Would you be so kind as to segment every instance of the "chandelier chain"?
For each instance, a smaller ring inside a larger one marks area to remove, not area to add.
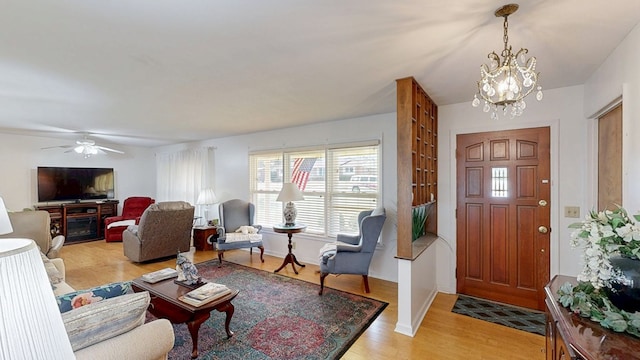
[[[510,55],[511,51],[508,47],[508,16],[504,15],[504,21],[503,26],[504,32],[503,36],[504,48],[502,55],[505,59],[506,58]]]

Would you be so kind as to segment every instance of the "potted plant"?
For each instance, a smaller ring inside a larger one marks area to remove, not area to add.
[[[430,213],[431,209],[435,204],[435,200],[425,204],[418,205],[412,208],[412,241],[414,241],[426,234],[426,222]]]
[[[426,211],[425,205],[420,205],[412,208],[412,241],[415,241],[425,233],[425,226],[428,215]]]
[[[577,248],[582,248],[584,265],[581,273],[577,276],[578,284],[565,283],[559,290],[559,303],[581,316],[589,318],[604,327],[619,332],[625,332],[640,337],[640,312],[636,312],[640,307],[640,278],[637,273],[640,268],[639,254],[640,250],[640,216],[629,217],[625,209],[621,207],[613,211],[607,210],[599,212],[591,211],[584,221],[572,225],[571,246]]]

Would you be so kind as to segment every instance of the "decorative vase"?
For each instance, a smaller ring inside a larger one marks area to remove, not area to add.
[[[609,259],[612,265],[612,266],[621,270],[625,277],[630,280],[630,284],[626,285],[616,284],[612,285],[612,289],[607,289],[609,300],[617,307],[628,312],[640,311],[640,260],[636,259],[632,259],[627,257],[616,256]]]
[[[295,220],[297,215],[297,210],[293,202],[289,201],[290,202],[287,202],[283,211],[283,215],[285,220],[285,225],[286,225],[290,226],[295,224]]]

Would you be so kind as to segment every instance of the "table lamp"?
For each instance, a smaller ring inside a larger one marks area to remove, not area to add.
[[[0,275],[0,314],[2,325],[0,329],[0,359],[74,359],[75,357],[40,254],[36,243],[31,239],[6,238],[0,240],[0,267],[2,271]],[[12,232],[11,224],[1,197],[0,200],[0,235]]]
[[[8,234],[13,232],[13,229],[5,206],[2,197],[0,197],[0,235]]]
[[[216,201],[216,197],[214,192],[212,188],[207,188],[200,191],[198,198],[196,202],[197,205],[204,205],[204,215],[205,225],[209,224],[208,223],[208,206],[214,204]]]
[[[283,216],[285,220],[285,226],[291,226],[295,224],[295,220],[297,215],[297,211],[293,202],[294,201],[304,200],[304,196],[296,184],[292,183],[284,183],[282,188],[276,200],[277,201],[286,202],[283,212]]]

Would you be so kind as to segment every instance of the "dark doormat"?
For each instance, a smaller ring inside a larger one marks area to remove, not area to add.
[[[452,312],[464,315],[521,330],[545,336],[545,314],[542,312],[522,308],[467,296],[458,294],[458,298],[452,310]]]

